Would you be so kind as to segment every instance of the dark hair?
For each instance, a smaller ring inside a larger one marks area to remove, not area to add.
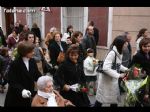
[[[139,46],[141,52],[142,50],[142,46],[144,46],[150,43],[150,38],[144,38],[140,41]]]
[[[11,31],[14,32],[18,35],[19,33],[18,29],[16,28],[15,28]]]
[[[66,32],[68,33],[70,28],[74,28],[72,27],[74,26],[70,25],[67,27],[67,31]]]
[[[93,21],[89,21],[89,25],[94,26],[94,22]]]
[[[28,37],[31,33],[34,37],[34,44],[35,42],[36,37],[34,32],[31,31],[27,33],[25,37],[25,40],[28,41]]]
[[[0,54],[3,56],[6,56],[6,53],[8,53],[8,48],[7,47],[3,47],[1,50]]]
[[[89,48],[87,49],[87,53],[93,53],[95,51],[93,49]]]
[[[78,42],[76,40],[79,35],[82,35],[83,37],[83,33],[79,31],[75,31],[72,36],[72,44],[76,44]]]
[[[128,32],[124,32],[123,35],[126,36],[130,33]]]
[[[145,33],[145,31],[149,30],[146,28],[142,28],[139,32],[137,36],[136,42],[138,39],[139,38]]]
[[[75,44],[74,44],[70,45],[70,46],[67,51],[66,54],[67,59],[68,58],[70,53],[72,54],[76,53],[79,54],[79,46]]]
[[[27,55],[28,53],[32,52],[35,46],[34,44],[27,41],[23,41],[19,43],[17,49],[17,53],[18,51],[19,56],[23,57]]]
[[[116,37],[110,47],[111,50],[113,47],[114,46],[116,46],[117,50],[119,53],[120,54],[122,54],[122,50],[123,46],[125,43],[126,41],[127,43],[127,39],[126,36],[122,35],[120,35]]]

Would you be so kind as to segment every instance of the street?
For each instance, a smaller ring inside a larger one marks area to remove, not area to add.
[[[7,90],[7,88],[6,88],[4,93],[0,93],[0,106],[4,107],[2,106],[4,106],[4,102]],[[92,105],[95,103],[95,96],[89,96],[90,101]],[[124,96],[122,96],[122,100],[120,104],[119,102],[119,106],[122,107],[123,105],[123,100]],[[105,107],[106,107],[110,106],[107,104],[102,105]]]
[[[2,106],[4,106],[4,102],[7,91],[7,87],[4,92],[5,93],[0,93],[0,106],[4,107]],[[91,104],[94,104],[95,102],[95,96],[90,96],[89,98],[91,102]]]

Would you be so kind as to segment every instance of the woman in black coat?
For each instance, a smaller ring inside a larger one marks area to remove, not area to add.
[[[35,36],[38,37],[40,42],[41,42],[41,33],[40,28],[36,25],[38,24],[34,23],[31,29],[32,32],[34,32]]]
[[[59,64],[57,61],[57,59],[59,55],[60,51],[61,52],[65,53],[67,49],[67,44],[65,42],[61,41],[61,33],[59,32],[55,32],[54,35],[54,39],[52,43],[51,44],[50,43],[48,47],[49,51],[50,55],[49,53],[51,61],[50,62],[53,66],[53,67],[57,69]]]
[[[140,49],[140,51],[136,53],[133,57],[132,61],[130,65],[130,67],[134,65],[135,64],[139,64],[140,66],[140,68],[144,69],[141,71],[145,71],[147,75],[149,75],[150,77],[150,38],[145,38],[143,39],[142,39],[139,45]]]
[[[138,96],[138,98],[140,102],[141,103],[144,105],[142,106],[149,106],[150,104],[150,38],[145,38],[141,40],[139,45],[140,49],[133,57],[130,67],[134,65],[135,64],[139,64],[140,66],[138,67],[142,68],[142,72],[146,74],[147,75],[145,75],[141,78],[145,79],[147,76],[148,74],[149,78],[148,76],[148,81],[145,87],[144,85],[141,89],[140,87],[140,92],[137,93],[141,93]],[[140,106],[141,104],[137,103],[136,106]]]
[[[67,51],[66,57],[67,56],[65,61],[61,64],[59,68],[56,72],[54,76],[54,80],[60,85],[60,94],[65,98],[69,100],[78,107],[84,107],[89,106],[90,102],[88,98],[87,93],[83,92],[76,92],[71,89],[70,86],[78,83],[79,84],[86,86],[86,82],[85,75],[81,66],[83,65],[79,63],[78,64],[79,48],[78,46],[73,44],[74,45],[71,45]]]
[[[30,107],[31,105],[31,101],[34,94],[34,84],[41,75],[40,72],[39,72],[35,61],[32,57],[34,53],[33,50],[34,50],[34,46],[33,44],[29,42],[24,42],[19,43],[17,50],[18,50],[19,57],[12,62],[10,66],[10,68],[8,74],[8,84],[9,84],[4,106],[25,106]]]

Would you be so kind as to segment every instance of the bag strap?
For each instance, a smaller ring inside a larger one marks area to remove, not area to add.
[[[116,52],[112,49],[112,50],[109,51],[106,55],[103,61],[104,62],[108,54],[112,51],[114,51],[115,53],[115,59],[114,63],[116,64],[116,60],[117,56]]]

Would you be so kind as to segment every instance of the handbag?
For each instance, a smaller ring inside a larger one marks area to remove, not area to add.
[[[100,73],[104,73],[103,68],[104,61],[99,61],[98,64],[98,68],[95,70]],[[116,62],[116,55],[117,55],[115,51],[113,50],[115,53],[115,60],[112,64],[112,67],[111,68],[118,71],[119,73],[120,64],[119,66]],[[107,58],[107,56],[109,52],[108,52],[106,56]]]
[[[64,52],[60,52],[57,58],[57,62],[60,64],[61,63],[65,60],[65,53]]]

